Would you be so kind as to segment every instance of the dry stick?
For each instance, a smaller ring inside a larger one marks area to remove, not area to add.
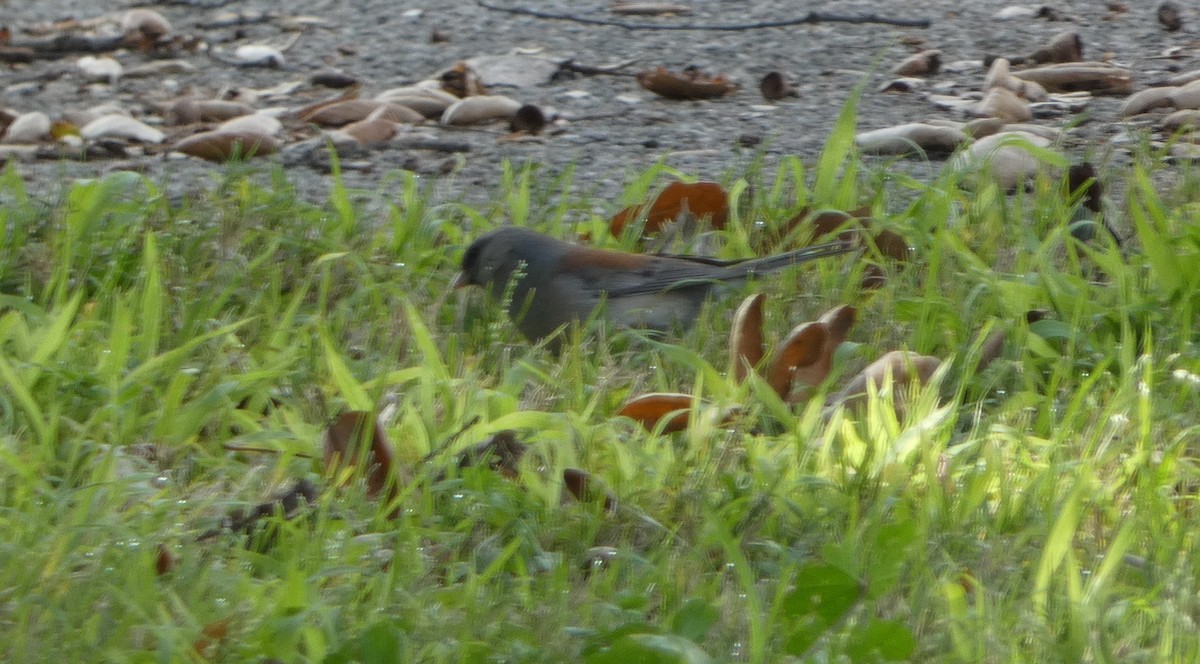
[[[932,22],[928,19],[913,19],[882,17],[874,14],[854,15],[846,15],[816,12],[810,12],[803,16],[791,19],[750,23],[716,24],[672,23],[638,23],[609,19],[593,18],[569,14],[552,13],[523,7],[501,7],[482,0],[477,0],[477,4],[486,9],[507,13],[531,16],[537,18],[570,21],[583,24],[618,27],[630,30],[695,30],[738,31],[828,22],[855,23],[877,23],[905,27],[928,28]]]

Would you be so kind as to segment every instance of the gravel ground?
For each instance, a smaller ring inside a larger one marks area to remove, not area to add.
[[[816,10],[846,14],[879,13],[898,18],[929,18],[933,25],[925,29],[869,24],[830,23],[733,31],[651,31],[550,20],[493,11],[470,1],[319,0],[312,2],[230,2],[219,8],[156,5],[179,32],[199,36],[224,52],[251,42],[281,46],[293,36],[277,21],[235,28],[205,29],[203,25],[222,12],[271,12],[324,19],[298,36],[281,69],[233,67],[199,52],[179,55],[199,68],[196,72],[143,79],[124,78],[115,85],[87,83],[74,68],[75,56],[17,66],[4,74],[0,105],[20,112],[42,110],[51,114],[114,100],[146,118],[156,118],[154,106],[190,91],[204,97],[237,87],[266,88],[290,81],[304,82],[290,100],[270,100],[267,105],[304,105],[333,93],[307,84],[313,72],[334,67],[361,79],[368,94],[426,78],[463,59],[527,48],[589,66],[636,60],[626,73],[660,65],[676,70],[691,65],[728,76],[742,86],[734,95],[714,101],[668,101],[639,88],[631,76],[570,74],[541,85],[493,90],[558,112],[563,119],[549,134],[523,141],[501,141],[506,129],[495,125],[459,131],[428,126],[417,131],[470,145],[470,151],[457,154],[384,145],[345,156],[348,185],[376,191],[391,170],[406,168],[438,180],[442,197],[487,200],[500,182],[500,160],[543,163],[551,173],[575,163],[577,192],[612,201],[635,174],[660,160],[691,175],[719,179],[763,150],[768,169],[784,154],[815,158],[850,90],[866,78],[870,83],[860,105],[860,128],[873,128],[931,117],[952,117],[934,109],[924,95],[875,93],[892,65],[918,48],[941,48],[944,63],[979,59],[985,54],[1027,54],[1064,28],[1080,32],[1088,59],[1108,59],[1133,68],[1139,88],[1169,72],[1200,68],[1200,11],[1189,8],[1182,32],[1165,33],[1156,21],[1153,3],[1127,3],[1128,11],[1114,11],[1098,0],[1053,3],[1067,20],[1022,19],[999,21],[992,16],[1008,4],[997,0],[898,0],[890,3],[785,1],[692,0],[690,16],[626,18],[651,23],[744,23],[785,19]],[[140,169],[161,180],[174,194],[202,185],[222,169],[197,160],[150,156],[109,160],[23,162],[18,167],[30,180],[47,184],[115,169]],[[115,0],[39,0],[3,5],[3,21],[17,33],[38,21],[120,15],[129,3]],[[1123,128],[1115,122],[1119,98],[1095,98],[1066,146],[1069,151],[1106,157]],[[327,168],[293,149],[269,159],[284,165],[305,194],[319,200],[328,190]],[[607,2],[573,3],[562,0],[495,0],[588,17],[614,19]],[[770,69],[785,72],[795,81],[798,96],[768,105],[758,93],[758,79]],[[977,91],[983,80],[982,68],[953,66],[930,80],[939,90]],[[906,161],[903,167],[925,178],[941,164]],[[149,60],[141,52],[120,52],[116,56],[127,68]],[[1182,47],[1182,58],[1168,59],[1159,56],[1169,47]],[[1060,126],[1073,118],[1051,118],[1040,122]],[[448,39],[434,44],[434,30]]]

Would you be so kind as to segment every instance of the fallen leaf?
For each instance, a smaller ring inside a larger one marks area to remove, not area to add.
[[[733,365],[732,370],[736,381],[740,383],[751,373],[755,371],[760,363],[764,354],[764,344],[762,331],[764,294],[758,293],[746,298],[735,312],[730,340],[730,352]]]
[[[328,476],[336,476],[342,468],[364,465],[369,497],[378,497],[387,490],[386,501],[395,497],[399,485],[403,479],[400,470],[395,461],[394,450],[379,422],[371,419],[371,414],[365,411],[348,411],[338,416],[324,434],[324,460]]]
[[[591,474],[579,469],[567,468],[563,472],[564,486],[573,497],[580,502],[588,503],[603,500],[605,510],[609,512],[615,511],[617,507],[617,500],[614,494],[604,488],[602,484]]]
[[[163,576],[174,570],[178,564],[178,559],[168,546],[164,544],[159,544],[156,554],[155,567],[157,576]]]
[[[782,399],[786,399],[791,389],[792,383],[798,371],[808,368],[819,361],[829,333],[826,326],[819,322],[810,322],[797,325],[778,346],[767,373],[767,382]]]
[[[911,351],[891,351],[869,365],[853,378],[837,393],[831,396],[827,402],[827,406],[835,407],[841,404],[852,409],[864,404],[868,395],[868,384],[878,389],[882,386],[887,375],[891,375],[893,384],[896,388],[893,394],[893,405],[898,414],[903,411],[903,403],[907,393],[904,387],[919,386],[925,385],[942,363],[938,358],[919,354]]]
[[[682,214],[689,213],[700,219],[707,219],[712,228],[721,229],[727,224],[729,211],[728,196],[721,184],[706,181],[691,183],[673,181],[650,203],[630,206],[617,213],[610,222],[610,230],[615,237],[619,237],[630,222],[644,215],[646,220],[642,235],[652,235],[662,230],[665,225],[678,219]]]
[[[662,429],[662,433],[671,433],[685,430],[688,426],[690,410],[695,399],[692,395],[673,393],[647,393],[630,399],[618,410],[617,415],[632,418],[648,431],[654,431],[662,420],[668,419]]]
[[[671,72],[661,66],[656,69],[644,71],[636,75],[638,83],[645,89],[668,99],[683,100],[700,100],[722,97],[735,91],[738,86],[723,75],[708,76],[696,70],[689,70],[682,73]]]

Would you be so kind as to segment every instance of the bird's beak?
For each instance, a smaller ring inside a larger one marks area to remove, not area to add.
[[[465,273],[460,271],[460,272],[456,274],[450,285],[450,289],[459,289],[464,288],[470,285],[466,276]]]

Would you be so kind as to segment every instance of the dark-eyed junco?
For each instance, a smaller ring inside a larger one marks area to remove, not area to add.
[[[839,242],[818,245],[778,255],[738,261],[722,261],[710,258],[639,254],[592,248],[569,243],[521,227],[504,227],[479,237],[468,248],[462,260],[462,270],[453,283],[455,287],[474,285],[484,287],[500,301],[512,282],[509,314],[523,334],[532,341],[541,340],[574,321],[585,321],[602,300],[606,301],[605,316],[619,326],[666,330],[675,325],[690,326],[714,287],[818,258],[854,251],[852,244]]]

